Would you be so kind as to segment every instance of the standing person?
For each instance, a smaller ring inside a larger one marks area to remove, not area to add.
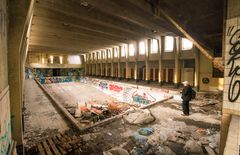
[[[183,113],[182,115],[187,116],[189,115],[189,102],[192,98],[192,88],[189,83],[188,81],[185,81],[181,83],[185,86],[184,87],[182,91],[182,95],[181,97],[183,101],[182,103]]]

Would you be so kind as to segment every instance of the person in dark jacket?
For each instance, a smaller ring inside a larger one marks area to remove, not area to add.
[[[192,98],[192,88],[189,83],[188,81],[185,81],[181,83],[185,86],[184,87],[182,91],[182,95],[181,97],[183,101],[182,104],[183,111],[183,115],[188,116],[189,114],[189,102]]]

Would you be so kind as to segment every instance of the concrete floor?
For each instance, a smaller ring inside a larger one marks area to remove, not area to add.
[[[79,83],[75,82],[72,82],[68,83],[61,83],[45,84],[44,87],[48,89],[58,100],[59,101],[66,107],[71,106],[77,106],[78,101],[81,102],[96,101],[99,103],[108,103],[112,101],[116,101],[117,100],[113,98],[95,88],[90,86],[87,84]]]
[[[177,154],[187,154],[184,149],[186,142],[194,140],[204,149],[205,146],[210,147],[218,154],[219,148],[220,122],[221,115],[216,107],[221,106],[221,101],[216,105],[209,105],[202,107],[199,103],[210,102],[203,97],[191,103],[191,115],[187,117],[185,116],[181,116],[182,113],[181,102],[176,100],[172,99],[160,104],[157,104],[149,108],[156,120],[152,123],[140,126],[136,125],[131,125],[127,123],[122,119],[113,122],[107,125],[100,127],[96,127],[87,131],[82,135],[81,135],[84,141],[84,152],[79,153],[96,154],[102,154],[102,152],[117,146],[120,146],[130,152],[136,146],[130,138],[134,132],[136,132],[142,127],[151,127],[155,129],[154,134],[148,137],[149,142],[155,141],[156,146],[149,145],[149,148],[160,147],[167,147]],[[53,131],[60,129],[67,129],[68,125],[60,116],[49,100],[38,86],[33,80],[27,80],[25,83],[25,104],[26,109],[25,113],[26,135],[25,133],[26,141],[31,143],[32,137],[40,135],[39,131]],[[51,84],[45,85],[52,93],[59,97],[59,98],[65,106],[76,106],[77,101],[90,100],[97,100],[103,102],[107,100],[114,100],[114,99],[93,87],[79,83],[61,83],[59,84]],[[197,131],[202,131],[203,129],[204,133],[200,133]],[[45,135],[51,135],[51,132]]]
[[[51,132],[60,131],[64,131],[69,129],[69,125],[62,117],[58,112],[56,108],[53,106],[52,102],[37,84],[34,80],[30,79],[26,79],[28,80],[25,80],[24,99],[24,108],[25,106],[24,114],[24,130],[25,128],[24,135],[24,141],[26,145],[27,146],[38,141],[38,140],[48,136]]]

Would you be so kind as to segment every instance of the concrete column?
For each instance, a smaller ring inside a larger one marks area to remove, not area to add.
[[[193,49],[195,56],[195,65],[194,80],[194,86],[197,90],[198,92],[199,90],[199,79],[200,73],[199,75],[200,69],[200,52],[194,45]]]
[[[28,0],[12,0],[8,2],[9,19],[8,36],[8,69],[9,71],[8,76],[10,95],[10,106],[11,110],[12,128],[12,136],[14,140],[16,140],[18,145],[22,145],[23,139],[23,125],[22,118],[23,96],[23,85],[24,65],[28,47],[28,32],[30,28],[31,19],[33,11],[34,5],[34,1]],[[21,152],[23,150],[18,150]]]
[[[224,85],[222,113],[221,134],[220,150],[220,154],[239,154],[239,144],[237,139],[240,135],[239,134],[229,133],[228,128],[229,130],[229,125],[233,114],[234,115],[240,116],[240,83],[239,79],[240,79],[239,73],[240,71],[239,67],[240,62],[239,53],[239,48],[240,42],[239,44],[240,21],[240,0],[228,0],[224,6],[226,6],[226,20],[223,35],[224,35],[223,44],[223,53],[225,60],[224,81]],[[229,135],[229,138],[233,136],[235,137],[235,141],[228,141],[227,138]],[[236,126],[239,126],[239,122],[240,121],[236,122]],[[240,130],[236,128],[235,130]],[[225,147],[225,152],[224,150]]]
[[[103,75],[103,63],[102,65],[103,61],[103,57],[102,54],[103,56],[102,51],[99,52],[101,53],[99,58],[100,66],[100,73],[99,73],[102,78]]]
[[[128,80],[130,79],[131,73],[130,73],[130,67],[129,67],[129,47],[127,48],[127,50],[126,50],[126,78]],[[129,45],[128,45],[129,46]]]
[[[138,64],[139,63],[135,62],[134,69],[134,79],[137,83],[139,79],[138,78]]]
[[[162,55],[164,48],[164,37],[160,37],[158,43],[159,54],[158,67],[159,71],[158,69],[158,81],[159,85],[162,85]]]
[[[151,45],[152,41],[153,40],[149,39],[148,38],[147,43],[146,58],[145,57],[146,70],[146,74],[145,79],[147,83],[150,83],[150,67],[149,60],[149,56],[151,52]]]
[[[166,68],[166,82],[169,82],[168,73],[168,68]]]
[[[99,64],[100,63],[96,63],[96,76],[99,76],[100,71]]]
[[[135,82],[138,82],[139,81],[138,76],[138,62],[139,52],[140,48],[139,50],[139,42],[140,44],[139,40],[137,43],[135,57],[134,71],[134,78]]]
[[[111,55],[111,77],[114,78],[114,48],[112,48]]]
[[[117,76],[120,80],[121,78],[121,61],[120,63],[121,57],[121,50],[122,46],[119,46],[118,55],[118,74]]]
[[[153,81],[157,80],[155,79],[156,71],[155,67],[154,66],[153,69]]]
[[[180,37],[175,37],[174,45],[175,57],[175,61],[174,76],[174,84],[176,88],[178,88],[179,82],[179,59],[180,45]]]

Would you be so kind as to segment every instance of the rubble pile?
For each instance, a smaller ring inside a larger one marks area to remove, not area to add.
[[[206,93],[202,92],[201,93],[197,93],[197,96],[195,100],[191,102],[195,104],[194,105],[202,107],[212,105],[220,105],[220,107],[223,100],[223,93],[221,92],[210,92]],[[222,109],[217,109],[220,110]]]
[[[78,120],[82,123],[89,124],[98,122],[111,117],[114,116],[115,116],[130,108],[130,107],[127,103],[117,102],[110,102],[110,103],[106,101],[105,103],[101,103],[97,101],[90,101],[88,102],[78,102],[78,103],[77,107],[75,107],[67,108],[68,112],[72,115]]]
[[[220,136],[219,132],[214,132],[208,133],[209,131],[205,129],[192,126],[188,128],[181,129],[164,127],[160,125],[153,125],[155,126],[144,128],[140,128],[137,132],[133,132],[130,137],[133,143],[134,143],[134,147],[130,150],[128,150],[129,154],[134,155],[150,155],[154,154],[165,155],[174,155],[178,154],[187,155],[200,155],[211,154],[212,155],[219,154],[219,146]],[[122,148],[127,150],[126,146]]]
[[[128,123],[134,125],[141,125],[150,123],[154,121],[155,119],[153,115],[151,114],[150,110],[146,109],[142,110],[143,109],[138,109],[136,110],[130,111],[124,115],[123,114],[123,119]]]

